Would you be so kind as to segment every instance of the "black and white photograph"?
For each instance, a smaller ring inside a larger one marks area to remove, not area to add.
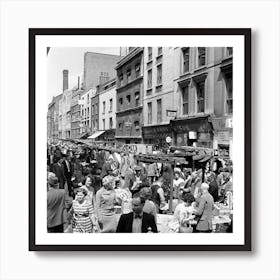
[[[31,202],[30,211],[31,239],[33,250],[58,249],[104,250],[121,248],[141,250],[158,250],[162,247],[169,250],[179,247],[183,250],[250,250],[250,219],[250,198],[248,194],[250,187],[250,159],[245,155],[250,139],[250,118],[246,118],[246,110],[250,110],[249,101],[250,69],[246,62],[250,60],[250,47],[244,48],[246,39],[249,43],[250,30],[209,30],[210,36],[195,34],[195,30],[181,30],[171,36],[172,31],[154,30],[128,30],[115,30],[116,35],[105,33],[101,39],[102,30],[87,30],[89,36],[76,35],[66,36],[50,36],[54,29],[46,36],[38,30],[29,30],[35,47],[29,51],[35,56],[29,73],[34,76],[34,97],[31,90],[30,100],[34,99],[36,125],[33,132],[36,149],[34,166],[37,174],[30,189]]]
[[[2,0],[0,4],[0,211],[0,279],[11,280],[93,279],[136,280],[144,279],[163,280],[264,280],[280,280],[280,243],[280,205],[279,201],[280,161],[280,79],[280,2],[276,0],[206,0],[141,1],[107,0],[20,1]]]

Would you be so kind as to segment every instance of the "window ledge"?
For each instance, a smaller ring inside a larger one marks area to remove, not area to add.
[[[195,72],[206,69],[207,68],[206,65],[201,66],[197,67],[194,71]]]
[[[156,59],[158,59],[162,57],[162,52],[160,55],[159,53],[156,57]]]
[[[180,76],[181,77],[183,77],[192,73],[189,71],[185,71],[187,72],[182,72]]]
[[[158,84],[154,87],[158,88],[162,87],[162,83]]]
[[[152,87],[151,87],[147,89],[146,88],[146,92],[152,91]]]

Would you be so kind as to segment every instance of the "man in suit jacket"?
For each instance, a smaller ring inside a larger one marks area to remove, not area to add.
[[[133,212],[126,214],[121,215],[117,228],[117,233],[145,233],[150,232],[157,233],[157,228],[154,217],[153,215],[143,212],[143,208],[145,203],[145,199],[141,197],[134,197],[132,200],[132,206]]]
[[[62,163],[65,177],[67,184],[68,192],[69,196],[73,197],[73,188],[71,179],[73,174],[73,168],[70,159],[70,155],[68,154],[63,154],[63,159],[64,159]]]
[[[212,232],[212,224],[214,205],[214,201],[212,195],[208,192],[209,186],[207,183],[202,183],[201,186],[202,195],[201,195],[198,208],[195,211],[197,216],[199,217],[196,229],[199,232]]]
[[[66,180],[64,172],[64,168],[62,164],[63,160],[63,158],[61,158],[54,164],[53,169],[53,171],[56,175],[58,179],[59,183],[59,187],[60,189],[64,189],[64,185]]]
[[[63,232],[64,218],[64,210],[65,210],[67,206],[67,202],[69,203],[71,202],[67,200],[64,189],[58,189],[59,185],[58,178],[53,173],[49,173],[48,180],[48,190],[49,188],[47,195],[47,228],[49,233],[54,233]]]

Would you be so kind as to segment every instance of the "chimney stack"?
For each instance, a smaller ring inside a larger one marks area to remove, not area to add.
[[[68,89],[68,75],[69,71],[67,70],[63,70],[63,92]]]
[[[80,76],[78,76],[78,91],[80,88]]]

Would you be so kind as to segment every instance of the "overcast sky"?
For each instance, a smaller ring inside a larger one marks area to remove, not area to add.
[[[75,48],[51,48],[48,55],[48,90],[47,88],[48,96],[48,103],[51,103],[52,97],[62,93],[63,86],[62,71],[65,69],[69,70],[69,89],[70,89],[77,85],[78,77],[79,76],[81,77],[83,73],[83,58],[85,52],[93,52],[120,55],[120,48],[98,47],[100,48]]]

